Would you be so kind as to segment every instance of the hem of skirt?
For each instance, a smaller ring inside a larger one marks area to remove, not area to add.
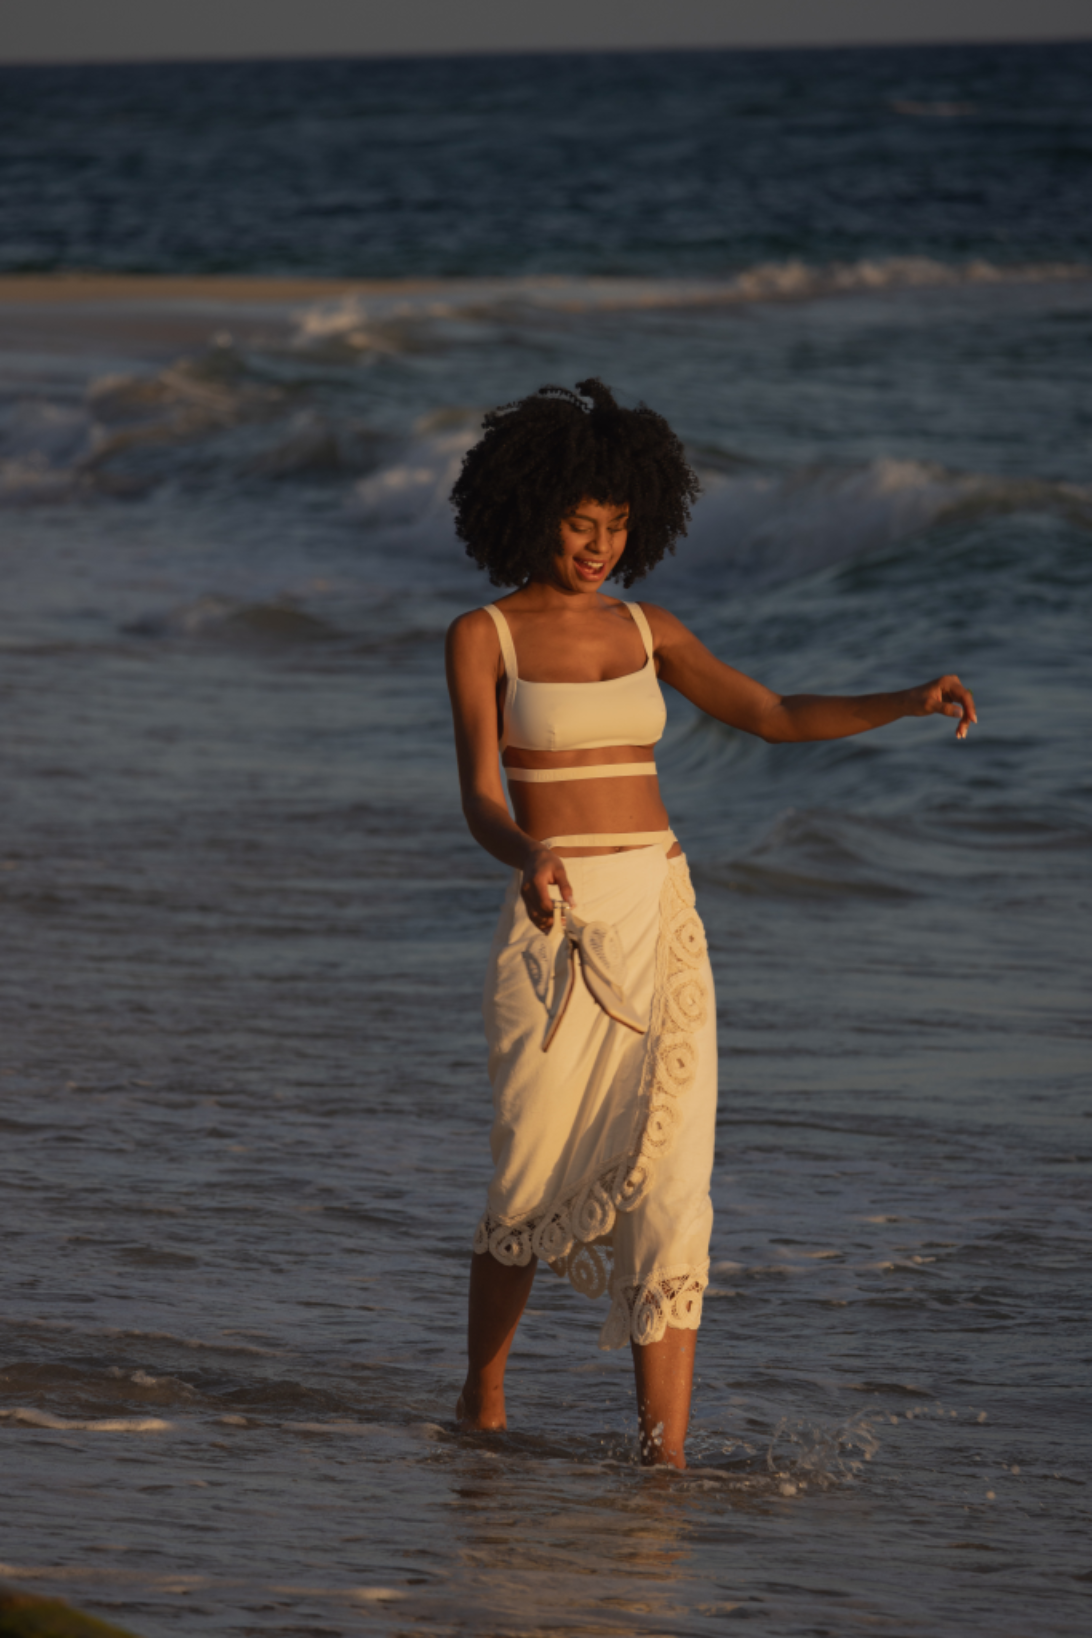
[[[534,1255],[545,1260],[563,1277],[567,1271],[566,1265],[581,1249],[610,1237],[619,1210],[625,1210],[625,1186],[632,1163],[632,1149],[628,1148],[548,1206],[514,1217],[485,1209],[474,1234],[474,1252],[489,1252],[501,1263],[510,1266],[526,1266]],[[605,1279],[596,1296],[607,1290],[609,1281]]]
[[[661,1341],[668,1328],[697,1331],[701,1323],[704,1292],[709,1284],[707,1262],[697,1267],[681,1265],[671,1269],[657,1269],[644,1280],[613,1280],[612,1285],[612,1302],[610,1311],[600,1333],[598,1347],[609,1352],[628,1343],[645,1346]]]

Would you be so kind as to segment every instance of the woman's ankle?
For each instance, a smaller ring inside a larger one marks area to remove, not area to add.
[[[686,1469],[685,1446],[685,1436],[681,1437],[666,1435],[663,1424],[659,1423],[649,1429],[639,1424],[639,1452],[641,1465],[645,1467],[668,1466],[681,1470]]]
[[[460,1427],[469,1430],[497,1431],[506,1429],[506,1409],[503,1388],[485,1387],[468,1376],[458,1400],[456,1408],[456,1419]]]

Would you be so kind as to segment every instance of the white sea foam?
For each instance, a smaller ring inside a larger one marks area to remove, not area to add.
[[[154,1375],[142,1369],[132,1371],[112,1365],[105,1374],[114,1380],[127,1381],[164,1402],[179,1398],[192,1400],[198,1397],[197,1391],[188,1383],[177,1377],[166,1374]]]
[[[455,543],[449,496],[464,454],[477,435],[477,427],[433,433],[408,441],[400,458],[354,485],[349,507],[368,529],[369,537],[377,543],[396,542],[404,549],[412,546],[416,562],[433,553],[447,561],[460,550]]]
[[[269,1590],[280,1595],[325,1598],[367,1604],[398,1601],[406,1597],[405,1592],[393,1588],[382,1586],[340,1588],[305,1585],[275,1585]]]
[[[34,1408],[18,1407],[7,1410],[0,1410],[0,1418],[13,1423],[57,1431],[128,1432],[142,1433],[163,1431],[171,1428],[174,1424],[159,1418],[140,1417],[88,1418],[64,1418]]]
[[[881,458],[857,467],[816,467],[782,475],[765,473],[706,479],[706,494],[696,508],[686,554],[732,561],[750,580],[779,580],[810,572],[909,535],[936,520],[947,509],[982,487],[984,479],[949,473],[917,461]]]

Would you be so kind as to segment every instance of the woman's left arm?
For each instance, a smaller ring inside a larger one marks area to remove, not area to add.
[[[956,738],[961,741],[977,718],[972,694],[955,675],[949,674],[919,686],[897,691],[851,696],[802,694],[780,695],[716,658],[677,618],[662,609],[642,604],[652,626],[659,676],[700,709],[720,721],[775,744],[843,738],[885,725],[904,717],[940,714],[957,719]]]

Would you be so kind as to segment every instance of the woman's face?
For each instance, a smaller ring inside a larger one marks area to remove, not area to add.
[[[559,549],[553,560],[553,579],[562,589],[570,591],[597,591],[617,564],[626,546],[629,517],[629,505],[599,502],[584,498],[560,522]]]

